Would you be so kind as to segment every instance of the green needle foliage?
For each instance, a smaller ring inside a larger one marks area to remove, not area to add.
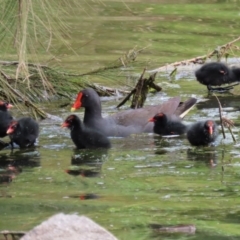
[[[1,97],[15,103],[21,101],[27,106],[33,108],[38,115],[46,118],[46,114],[37,108],[33,103],[39,101],[48,100],[57,95],[70,97],[66,94],[80,85],[75,81],[71,81],[70,76],[62,74],[44,65],[41,65],[40,62],[47,62],[48,59],[43,59],[42,55],[52,58],[51,49],[53,41],[60,41],[70,49],[67,39],[69,39],[70,28],[60,19],[61,14],[67,14],[64,5],[68,4],[74,7],[80,7],[77,0],[67,1],[55,1],[43,0],[39,1],[29,0],[10,0],[8,1],[0,0],[1,7],[0,36],[0,43],[2,55],[7,54],[8,59],[0,61],[0,83],[1,81],[0,93]]]

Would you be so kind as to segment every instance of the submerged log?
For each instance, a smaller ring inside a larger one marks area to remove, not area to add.
[[[150,224],[150,227],[155,231],[161,233],[180,233],[195,234],[196,230],[196,226],[192,224],[188,224],[170,225],[166,225],[154,224]]]
[[[22,231],[16,231],[2,230],[4,231],[0,231],[0,234],[2,234],[6,240],[10,239],[7,237],[11,236],[11,239],[18,239],[26,234],[26,232]]]

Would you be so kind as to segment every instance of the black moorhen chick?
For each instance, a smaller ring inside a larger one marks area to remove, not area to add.
[[[171,118],[165,114],[161,112],[161,113],[156,114],[153,118],[149,119],[149,121],[154,123],[154,125],[153,129],[154,133],[161,135],[180,135],[186,133],[187,129],[187,126],[181,122],[181,119],[176,117],[175,118]]]
[[[74,115],[69,115],[66,119],[62,125],[62,127],[66,127],[70,129],[70,132],[71,138],[74,143],[78,149],[83,149],[87,148],[91,149],[100,148],[110,148],[111,144],[108,138],[100,132],[94,129],[89,129],[91,128],[84,127],[81,121],[78,116]]]
[[[7,102],[1,101],[0,102],[0,109],[1,111],[5,111],[5,112],[9,109],[13,107],[13,105]]]
[[[195,98],[191,98],[184,102],[180,104],[180,97],[176,97],[172,98],[160,105],[147,106],[143,108],[120,111],[110,116],[103,118],[100,99],[97,93],[91,88],[87,88],[79,92],[74,104],[71,110],[75,110],[84,106],[85,110],[84,119],[83,121],[85,126],[96,129],[101,132],[105,135],[108,136],[125,137],[131,134],[136,133],[149,132],[153,132],[153,123],[148,121],[151,117],[160,112],[170,115],[168,116],[174,115],[182,117],[194,106],[197,101]]]
[[[218,129],[217,125],[214,121],[210,120],[206,120],[208,121],[201,121],[193,124],[188,128],[187,133],[187,137],[190,143],[195,146],[200,146],[209,145],[209,144],[214,142],[216,139],[218,135]]]
[[[230,68],[224,64],[220,62],[210,62],[212,63],[207,63],[205,64],[195,72],[196,79],[202,84],[207,86],[208,90],[211,91],[218,91],[220,92],[227,91],[233,88],[233,86],[238,85],[238,83],[227,87],[224,87],[212,88],[212,86],[220,86],[224,84],[227,84],[240,81],[240,68]]]
[[[12,106],[12,105],[6,102],[2,101],[0,101],[0,138],[2,138],[6,136],[7,135],[6,131],[7,132],[8,127],[10,123],[13,119],[13,118],[9,112],[8,111]]]
[[[29,117],[24,117],[17,120],[12,121],[9,126],[6,133],[9,135],[11,141],[10,143],[13,150],[13,143],[16,143],[20,148],[24,148],[31,147],[33,146],[39,134],[39,126],[37,122],[33,119]]]

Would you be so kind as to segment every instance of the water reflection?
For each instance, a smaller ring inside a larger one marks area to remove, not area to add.
[[[22,168],[19,166],[15,166],[10,164],[5,167],[6,168],[1,168],[0,177],[0,184],[9,184],[16,176],[22,172]]]
[[[213,148],[211,148],[207,150],[204,148],[199,149],[195,148],[196,149],[188,149],[187,152],[187,159],[191,161],[201,161],[205,162],[207,166],[211,167],[215,167],[219,161],[219,158],[223,159],[223,151],[222,153]]]
[[[84,177],[99,177],[101,171],[102,165],[104,161],[107,157],[107,149],[101,149],[91,150],[85,149],[83,150],[74,150],[74,154],[71,158],[71,166],[66,171],[67,173],[71,175],[76,176],[80,175]]]
[[[40,156],[39,152],[34,149],[28,149],[24,150],[21,150],[8,153],[2,153],[0,156],[0,184],[3,183],[10,183],[16,176],[22,172],[24,168],[29,167],[27,168],[39,167],[40,165]]]
[[[154,136],[154,143],[157,148],[155,152],[155,154],[160,155],[166,154],[166,153],[175,151],[184,149],[183,148],[183,142],[186,137],[185,135],[179,136],[180,135],[164,136],[156,136],[158,135]]]
[[[229,95],[229,93],[225,95],[223,94],[217,96],[223,108],[229,108],[228,111],[233,111],[233,109],[238,110],[239,110],[239,106],[240,96],[237,96]],[[213,108],[218,111],[218,104],[217,100],[215,96],[210,94],[209,96],[208,94],[206,101],[199,102],[196,106],[198,109],[202,110],[206,109]]]
[[[10,143],[5,142],[1,140],[0,141],[0,150],[2,150],[11,145],[8,144]]]
[[[100,197],[99,195],[92,193],[85,193],[83,194],[72,195],[69,197],[74,198],[79,198],[81,200],[88,200],[99,199]]]
[[[75,149],[73,154],[71,158],[71,165],[65,172],[73,176],[79,176],[89,178],[95,177],[99,177],[101,173],[102,166],[104,162],[107,157],[108,150],[106,149],[98,149],[94,150],[84,149],[79,150]],[[68,196],[72,198],[77,198],[81,200],[89,200],[101,198],[98,194],[85,192],[87,193],[75,194]]]

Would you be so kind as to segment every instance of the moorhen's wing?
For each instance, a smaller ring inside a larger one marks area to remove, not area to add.
[[[180,97],[176,97],[172,98],[160,105],[151,106],[147,106],[143,108],[135,109],[131,109],[123,111],[119,111],[119,112],[111,116],[114,120],[116,124],[126,126],[133,126],[136,128],[144,129],[146,125],[154,126],[153,125],[153,124],[148,122],[149,119],[159,112],[163,112],[169,115],[174,114],[180,102]]]
[[[179,118],[184,118],[188,113],[195,105],[197,103],[197,99],[192,97],[190,98],[184,102],[181,102],[175,112],[175,115],[181,117]]]

